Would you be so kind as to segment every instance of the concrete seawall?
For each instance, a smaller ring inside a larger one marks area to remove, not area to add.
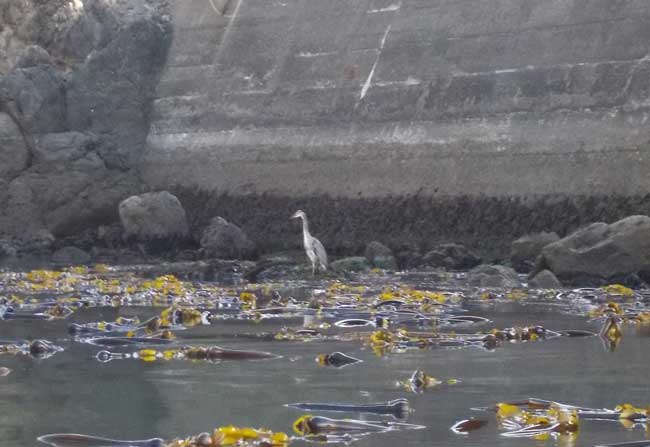
[[[320,0],[177,0],[173,2],[174,41],[153,107],[151,129],[141,167],[144,180],[154,188],[200,191],[208,197],[235,197],[251,206],[233,207],[229,198],[212,200],[214,211],[229,216],[254,233],[271,230],[254,215],[278,212],[278,218],[302,204],[332,239],[345,236],[342,212],[362,228],[369,220],[384,229],[371,231],[376,238],[390,239],[393,229],[379,218],[406,198],[417,197],[421,216],[431,216],[430,228],[412,235],[419,244],[455,238],[476,245],[491,231],[490,222],[519,221],[500,230],[501,238],[540,228],[538,213],[567,202],[562,218],[544,219],[546,229],[568,230],[587,221],[641,211],[650,188],[650,3],[641,0]],[[453,221],[438,222],[432,214],[456,198],[475,204],[500,203],[493,211],[480,211],[464,233],[453,228]],[[613,212],[584,205],[596,197],[598,203],[622,203]],[[396,216],[398,228],[413,224],[416,214]],[[332,214],[320,211],[325,196],[338,211]],[[372,202],[375,211],[354,212],[357,207]],[[269,200],[258,197],[274,197],[275,210],[264,209]],[[289,236],[279,230],[270,232],[280,241]],[[507,203],[526,203],[511,210]],[[354,242],[367,237],[357,231]]]

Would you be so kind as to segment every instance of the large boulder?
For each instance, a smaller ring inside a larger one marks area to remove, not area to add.
[[[18,126],[8,114],[0,112],[0,178],[13,178],[26,168],[28,164],[30,155],[29,150],[22,134]]]
[[[537,269],[548,268],[562,281],[572,283],[590,278],[601,279],[605,281],[622,277],[639,272],[650,271],[650,216],[634,215],[611,224],[601,223],[595,223],[583,228],[560,240],[544,247]]]
[[[136,237],[140,239],[154,239],[183,238],[187,237],[189,230],[186,213],[177,197],[166,191],[161,191],[132,196],[122,201],[118,208],[120,219],[127,235]]]
[[[397,261],[390,248],[377,241],[373,241],[367,245],[364,254],[373,267],[388,270],[397,270]]]
[[[200,244],[205,256],[224,259],[253,259],[256,255],[256,249],[255,245],[240,228],[221,217],[214,217],[204,230],[200,239]]]
[[[494,288],[512,288],[521,287],[521,283],[516,272],[511,268],[499,265],[492,265],[482,264],[469,271],[468,276],[468,281],[470,285],[479,287]]]
[[[526,235],[512,242],[511,247],[510,260],[513,267],[517,272],[527,273],[531,271],[535,265],[537,259],[545,246],[560,239],[556,233],[552,232],[540,232]]]
[[[435,249],[430,251],[423,256],[422,263],[432,267],[439,267],[451,270],[461,270],[473,268],[481,263],[481,258],[476,255],[464,246],[459,244],[451,243],[439,244]]]
[[[551,271],[547,270],[542,270],[541,272],[537,273],[534,277],[530,279],[528,284],[530,288],[543,289],[557,289],[562,287],[562,285],[555,275]]]

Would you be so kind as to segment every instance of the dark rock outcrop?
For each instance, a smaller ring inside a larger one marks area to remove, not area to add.
[[[516,272],[511,268],[499,265],[488,265],[484,264],[476,267],[468,273],[468,281],[470,285],[479,287],[492,288],[512,288],[521,287],[521,283]]]
[[[382,269],[391,270],[397,269],[397,261],[391,249],[379,242],[374,241],[367,244],[364,254],[365,256],[373,267]]]
[[[201,249],[206,257],[225,259],[254,259],[257,253],[255,245],[239,227],[221,217],[215,217],[203,231],[200,240]]]
[[[18,249],[15,242],[10,240],[4,240],[0,239],[0,261],[4,258],[16,256]]]
[[[440,267],[451,270],[461,270],[473,268],[481,263],[481,258],[462,245],[453,243],[439,244],[435,249],[426,253],[422,259],[423,264],[433,267]]]
[[[127,169],[132,168],[140,156],[149,130],[149,109],[160,70],[164,63],[172,25],[163,20],[154,10],[143,9],[137,17],[129,21],[117,32],[112,41],[99,51],[90,54],[83,65],[68,77],[65,93],[67,123],[70,129],[83,129],[103,136],[98,152],[108,168]]]
[[[0,112],[0,179],[11,179],[15,177],[25,169],[28,165],[30,157],[30,153],[23,136],[19,128],[10,115]]]
[[[55,264],[64,265],[82,265],[90,263],[92,258],[88,253],[83,250],[76,247],[70,246],[66,246],[54,252],[52,256],[52,260]]]
[[[544,247],[538,269],[548,268],[564,283],[586,282],[590,280],[606,282],[640,272],[650,271],[650,217],[640,215],[630,216],[611,224],[601,223],[594,223],[581,229],[558,241]]]
[[[117,205],[121,199],[144,189],[135,169],[135,161],[141,156],[149,127],[150,105],[171,39],[171,27],[165,0],[142,0],[109,2],[94,0],[80,2],[27,0],[0,6],[0,29],[9,49],[0,65],[0,136],[7,144],[0,145],[0,234],[14,238],[43,228],[59,236],[75,234],[80,230],[117,220]],[[9,152],[12,163],[3,163]]]
[[[0,82],[0,98],[3,108],[13,114],[20,124],[23,131],[33,135],[54,132],[59,132],[67,130],[66,117],[65,79],[63,74],[52,65],[42,64],[25,68],[16,68],[6,75]]]
[[[517,272],[527,273],[531,271],[535,265],[537,258],[541,253],[543,248],[547,245],[560,239],[556,233],[552,232],[542,232],[525,235],[511,243],[510,260],[513,267]]]
[[[30,45],[23,50],[16,62],[15,66],[19,68],[25,68],[34,67],[38,65],[52,65],[53,61],[49,53],[45,49],[40,46],[36,45]]]

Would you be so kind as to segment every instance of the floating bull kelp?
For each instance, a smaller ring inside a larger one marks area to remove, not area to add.
[[[158,360],[184,360],[218,362],[224,360],[258,360],[280,358],[280,356],[266,352],[225,349],[217,346],[205,347],[182,346],[178,348],[160,351],[152,349],[144,349],[131,353],[114,353],[107,351],[100,351],[96,356],[97,360],[104,362],[108,362],[113,360],[130,359],[137,359],[147,362],[152,362]]]
[[[639,420],[647,416],[650,408],[642,408],[636,407],[628,403],[617,405],[614,410],[603,408],[595,408],[583,407],[536,398],[529,398],[521,401],[512,401],[499,403],[494,406],[488,407],[477,407],[472,409],[478,411],[492,411],[496,412],[508,410],[514,411],[518,409],[531,411],[540,410],[546,410],[557,407],[565,409],[576,410],[579,416],[584,419],[610,420],[629,419]]]
[[[173,306],[162,311],[160,315],[160,327],[182,326],[189,327],[203,324],[204,325],[210,325],[211,313],[208,311],[200,311],[194,308],[190,308]]]
[[[2,292],[12,293],[12,304],[29,304],[24,300],[23,295],[32,296],[36,294],[66,295],[65,303],[74,310],[76,301],[90,307],[99,306],[143,306],[166,307],[170,306],[215,309],[226,311],[245,312],[254,310],[259,302],[267,304],[280,295],[268,286],[249,285],[244,291],[216,286],[196,287],[193,283],[180,280],[173,275],[164,275],[151,279],[138,278],[133,272],[117,270],[106,266],[98,265],[92,268],[84,267],[76,267],[62,271],[36,270],[26,273],[0,274],[0,280],[4,280]],[[9,299],[0,297],[0,305],[6,304]],[[52,299],[38,301],[41,306],[46,302],[51,303]],[[59,302],[64,298],[55,298]]]
[[[262,447],[285,446],[290,442],[290,438],[283,432],[275,432],[265,429],[257,429],[245,427],[226,426],[216,429],[212,434],[204,433],[188,438],[174,440],[164,446],[167,447],[223,447],[234,446],[249,447],[258,446]]]
[[[73,323],[68,326],[68,332],[73,335],[94,334],[112,333],[121,334],[119,333],[135,332],[139,330],[156,330],[160,328],[160,322],[159,317],[154,317],[146,321],[141,323],[139,317],[129,318],[119,317],[113,322],[105,322],[105,321],[85,323],[83,324]]]
[[[510,403],[502,402],[491,408],[495,413],[500,427],[506,430],[501,436],[508,437],[527,437],[537,439],[544,439],[551,436],[576,437],[580,427],[578,407],[566,406],[553,402],[530,399],[526,401]],[[459,434],[464,434],[471,430],[477,429],[485,425],[484,421],[473,423],[473,419],[460,421],[452,426],[451,430]]]
[[[323,366],[329,366],[337,368],[342,368],[354,364],[363,362],[362,360],[355,358],[343,353],[339,352],[335,352],[330,354],[322,354],[317,357],[316,360],[317,363]]]
[[[641,441],[637,441],[617,443],[607,444],[599,444],[593,447],[650,447],[650,440],[643,440]]]
[[[155,438],[144,440],[117,440],[80,434],[64,433],[39,436],[38,441],[56,447],[189,447],[284,447],[295,441],[337,442],[354,440],[369,434],[408,429],[421,429],[425,426],[393,422],[373,421],[364,421],[349,419],[333,419],[315,416],[303,416],[294,422],[293,429],[301,437],[289,437],[285,432],[276,432],[266,429],[230,426],[219,427],[211,433],[204,432],[194,436],[166,441],[160,438]]]
[[[365,421],[350,419],[333,419],[324,417],[308,415],[304,415],[297,419],[293,424],[293,428],[294,432],[305,437],[307,440],[311,439],[322,442],[348,440],[356,440],[363,436],[375,433],[381,433],[391,431],[426,428],[425,426],[403,423],[378,421]]]
[[[55,447],[168,447],[161,438],[154,438],[146,440],[118,440],[72,433],[60,433],[41,436],[37,440],[43,443]]]
[[[306,342],[318,340],[322,341],[327,340],[335,340],[336,336],[328,336],[317,330],[311,329],[293,329],[284,327],[278,332],[274,334],[260,334],[258,335],[264,338],[268,337],[274,340],[281,341],[299,341]]]
[[[350,404],[328,403],[296,403],[286,404],[287,407],[307,411],[343,412],[350,413],[362,413],[393,416],[397,419],[405,419],[411,410],[407,399],[402,398],[387,402],[366,404]]]
[[[494,329],[486,334],[452,334],[441,332],[417,332],[400,329],[395,331],[379,330],[374,332],[368,337],[368,342],[375,352],[379,354],[409,349],[423,349],[433,347],[442,347],[455,348],[473,346],[491,350],[501,345],[502,342],[519,342],[534,341],[559,337],[572,337],[593,336],[597,334],[585,331],[553,331],[540,326],[530,326],[526,327],[516,327],[501,329]]]
[[[63,348],[56,345],[46,340],[35,340],[33,341],[20,341],[16,342],[0,341],[0,355],[6,354],[15,355],[27,355],[36,358],[42,358],[40,359],[48,358],[57,353],[63,351]]]
[[[40,442],[56,447],[168,447],[227,447],[231,446],[250,447],[261,447],[286,446],[290,440],[286,434],[281,432],[274,432],[264,429],[257,429],[245,427],[226,426],[215,429],[212,434],[206,432],[186,438],[166,441],[160,438],[154,438],[146,440],[117,440],[78,434],[55,434],[45,435],[38,438]]]
[[[44,302],[19,304],[18,303],[6,304],[0,304],[0,320],[43,320],[62,319],[67,317],[74,313],[75,308],[62,302],[56,301],[42,301]]]
[[[459,434],[468,434],[469,432],[477,430],[487,425],[488,421],[479,419],[469,418],[471,419],[462,420],[456,423],[450,428],[454,433]]]
[[[501,427],[507,430],[502,436],[511,437],[531,437],[537,439],[542,439],[547,436],[568,435],[575,436],[579,430],[580,419],[595,420],[620,421],[627,429],[637,423],[647,422],[650,412],[650,408],[640,408],[628,403],[617,405],[614,410],[582,407],[540,399],[531,398],[521,401],[501,402],[491,407],[473,408],[474,410],[495,412],[498,421]]]
[[[452,385],[459,383],[459,379],[449,379],[444,382],[431,376],[420,370],[415,370],[408,380],[397,382],[397,385],[404,388],[409,391],[419,394],[423,393],[427,389],[435,387],[443,384]]]
[[[163,331],[146,336],[137,336],[133,333],[127,333],[126,336],[110,336],[88,337],[81,337],[77,339],[79,342],[100,346],[110,347],[136,345],[159,345],[172,343],[175,339],[174,334],[169,330],[165,330]]]
[[[602,327],[599,333],[602,339],[608,343],[612,349],[615,348],[618,343],[622,337],[623,333],[619,325],[619,319],[615,316],[610,316],[605,322]]]
[[[173,338],[172,330],[177,330],[201,324],[210,324],[211,312],[188,308],[179,308],[172,306],[162,311],[160,316],[154,317],[141,323],[138,318],[128,319],[120,317],[114,322],[100,322],[80,324],[72,323],[68,328],[69,333],[78,336],[80,341],[89,342],[95,344],[103,344],[117,346],[120,340],[127,344],[136,343],[136,339],[143,343],[155,343],[157,337],[160,343],[164,344]],[[84,335],[101,335],[101,337],[84,337]]]

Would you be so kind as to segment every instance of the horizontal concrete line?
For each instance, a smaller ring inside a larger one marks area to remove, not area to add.
[[[215,69],[215,65],[209,64],[204,65],[182,66],[183,67],[173,66],[168,66],[163,73],[161,81],[167,80],[171,80],[175,77],[179,77],[182,75],[186,75],[182,78],[184,79],[188,76],[196,76],[197,74],[208,73],[212,73]]]
[[[567,105],[539,104],[531,111],[529,106],[524,105],[519,107],[513,104],[507,104],[500,107],[493,107],[489,110],[484,106],[477,105],[474,109],[460,106],[450,108],[446,111],[442,111],[426,113],[413,111],[409,114],[416,121],[424,121],[432,123],[443,123],[449,120],[478,119],[491,119],[518,114],[524,115],[528,114],[533,115],[567,113],[617,113],[646,112],[650,111],[650,100],[643,103],[623,100],[598,105],[584,101],[580,102],[580,95],[575,95],[577,101],[573,107]],[[202,94],[190,94],[156,99],[153,105],[153,123],[162,120],[174,120],[193,119],[207,116],[216,113],[229,116],[234,122],[243,115],[249,117],[255,114],[260,115],[260,122],[269,117],[270,109],[259,109],[255,104],[249,103],[226,102],[228,97],[220,98]],[[287,120],[300,121],[302,116],[312,120],[329,113],[327,108],[310,110],[305,114],[285,114]],[[373,85],[373,88],[395,88],[396,85]],[[352,115],[358,120],[364,120],[363,115]],[[400,83],[399,87],[415,85],[407,81],[406,85]],[[228,110],[237,110],[241,113],[229,113]],[[432,115],[428,118],[415,118],[421,116]],[[266,96],[269,92],[261,92],[261,96]],[[403,115],[402,120],[409,118]],[[284,119],[278,116],[277,121]]]
[[[597,67],[609,65],[633,65],[650,61],[650,54],[644,57],[624,60],[613,60],[593,62],[581,62],[535,66],[510,67],[487,71],[481,71],[450,75],[450,80],[473,76],[502,75],[530,72],[541,70],[552,70],[556,69],[569,70],[576,67]],[[328,84],[318,81],[312,83],[306,82],[302,85],[298,85],[294,82],[286,82],[278,85],[275,90],[234,91],[222,95],[226,97],[247,94],[268,94],[273,93],[284,87],[290,88],[294,92],[339,88],[362,85],[360,80],[354,82],[339,80],[330,80]],[[203,90],[204,86],[196,81],[192,76],[198,73],[213,75],[215,65],[195,65],[193,66],[170,66],[166,76],[160,82],[163,87],[170,84],[188,82],[192,85],[200,84],[192,91]],[[402,80],[378,81],[372,84],[372,88],[387,88],[397,86],[411,86],[429,83],[428,79],[407,78]],[[187,95],[183,94],[163,95],[158,94],[157,101],[169,98],[192,96],[196,97],[201,95]],[[216,73],[213,78],[218,79]]]
[[[643,62],[650,61],[650,52],[642,58],[625,59],[621,60],[609,60],[590,62],[579,62],[571,63],[555,64],[540,66],[534,66],[512,67],[489,71],[471,72],[456,75],[453,77],[474,76],[497,74],[520,73],[541,70],[566,69],[567,70],[576,67],[596,67],[615,64],[622,65],[634,65]]]
[[[550,23],[518,28],[510,30],[494,31],[489,31],[478,33],[454,34],[442,34],[436,33],[436,37],[445,37],[449,39],[473,39],[482,37],[514,35],[534,31],[554,30],[566,28],[577,28],[586,26],[610,23],[614,23],[628,20],[637,21],[646,21],[650,20],[650,15],[646,14],[635,16],[625,16],[608,19],[604,19],[580,22],[576,22],[561,24],[556,24]],[[648,10],[643,10],[643,12],[648,12]],[[396,33],[401,32],[396,30]]]
[[[246,150],[232,152],[229,148],[252,148],[249,154],[257,154],[250,159],[258,159],[262,148],[269,150],[279,147],[286,148],[280,153],[274,152],[274,158],[301,159],[306,151],[316,153],[325,149],[333,153],[339,153],[341,158],[350,158],[349,147],[356,147],[354,155],[363,158],[363,153],[377,154],[377,148],[388,147],[397,148],[406,155],[412,148],[432,147],[453,148],[452,154],[458,155],[465,152],[474,153],[473,149],[495,153],[510,153],[522,145],[531,148],[530,153],[543,152],[544,147],[561,147],[566,154],[568,145],[573,145],[585,153],[602,151],[606,148],[633,147],[650,142],[650,129],[639,133],[640,124],[648,115],[626,117],[625,121],[607,126],[602,120],[605,112],[592,117],[576,114],[568,122],[565,116],[545,117],[543,125],[536,121],[517,121],[511,116],[501,120],[467,119],[451,123],[405,122],[394,124],[358,124],[321,127],[289,127],[238,129],[211,132],[207,131],[158,134],[152,131],[149,135],[148,144],[154,152],[197,151],[207,151],[216,155],[224,151],[237,159],[247,158]],[[582,138],[575,136],[575,129],[580,129]]]
[[[572,150],[538,150],[533,152],[493,149],[487,146],[480,150],[469,151],[442,149],[428,150],[420,148],[416,151],[403,150],[392,147],[374,147],[360,156],[350,149],[358,150],[358,146],[353,145],[337,147],[337,151],[315,152],[302,149],[284,147],[282,154],[274,147],[258,146],[254,147],[233,145],[198,154],[194,151],[179,152],[174,148],[170,154],[173,163],[178,163],[186,156],[195,161],[203,155],[222,166],[247,165],[287,165],[311,162],[339,163],[349,161],[365,163],[389,164],[415,160],[455,160],[459,163],[464,163],[468,159],[538,159],[587,157],[592,160],[600,158],[609,158],[613,157],[617,159],[647,157],[648,151],[641,148],[610,148],[596,151]],[[165,158],[160,156],[160,147],[150,148],[145,157],[151,156],[154,163],[165,164]]]

